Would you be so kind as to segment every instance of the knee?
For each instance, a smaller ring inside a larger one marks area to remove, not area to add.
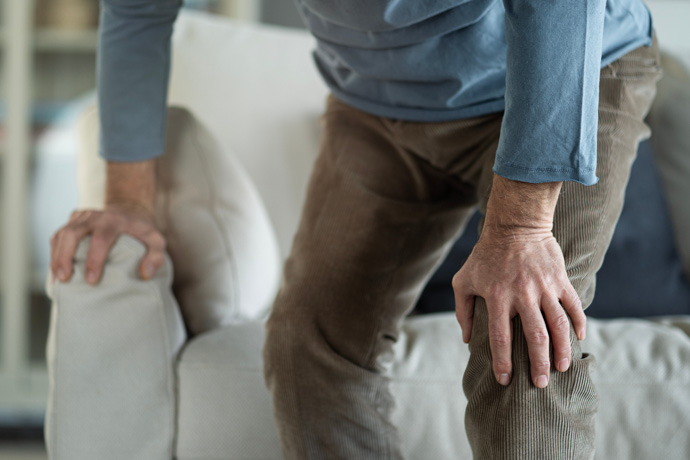
[[[307,362],[310,351],[313,347],[314,335],[309,331],[308,323],[299,317],[297,312],[284,309],[280,303],[280,293],[273,307],[273,311],[266,324],[266,333],[264,345],[262,352],[263,356],[264,375],[269,387],[277,382],[283,375],[294,372],[296,367],[304,367]]]
[[[337,373],[359,372],[363,369],[374,370],[370,362],[371,355],[382,347],[376,345],[376,334],[372,335],[373,329],[366,329],[353,314],[351,320],[344,320],[342,316],[327,311],[323,305],[311,307],[309,297],[297,296],[292,292],[288,295],[284,290],[278,294],[272,312],[266,324],[266,337],[263,350],[264,374],[269,386],[278,383],[283,376],[294,372],[312,375],[320,372]]]

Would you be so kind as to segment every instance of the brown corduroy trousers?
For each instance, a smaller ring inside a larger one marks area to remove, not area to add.
[[[403,458],[396,429],[389,419],[394,404],[383,364],[390,359],[402,320],[410,311],[425,284],[463,229],[477,205],[485,212],[493,175],[492,170],[503,113],[443,123],[418,123],[388,119],[364,113],[331,97],[323,121],[324,131],[320,155],[315,164],[301,221],[267,328],[264,356],[266,382],[272,393],[283,453],[286,459],[343,460]],[[466,429],[475,459],[591,459],[594,454],[594,418],[599,400],[589,374],[594,358],[582,352],[571,325],[572,365],[564,374],[552,368],[548,386],[541,390],[531,383],[527,349],[519,317],[514,318],[513,381],[506,387],[497,384],[492,368],[485,302],[477,297],[470,345],[471,356],[462,385],[467,398]],[[586,309],[593,299],[596,273],[601,265],[623,205],[624,193],[639,142],[651,133],[643,121],[655,95],[655,84],[660,75],[657,40],[650,46],[636,49],[601,70],[598,137],[597,185],[589,186],[565,182],[555,212],[553,232],[563,251],[568,275]]]

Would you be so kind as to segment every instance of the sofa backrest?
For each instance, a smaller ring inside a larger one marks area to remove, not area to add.
[[[286,257],[297,225],[311,167],[317,153],[319,137],[319,118],[323,110],[327,91],[310,58],[315,41],[307,32],[270,26],[241,23],[206,14],[183,11],[175,25],[173,62],[170,91],[170,103],[184,106],[193,112],[216,136],[222,148],[235,153],[248,171],[264,200],[277,233],[282,257]]]

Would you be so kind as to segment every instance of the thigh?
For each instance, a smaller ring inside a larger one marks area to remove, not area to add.
[[[597,146],[597,169],[598,183],[591,186],[570,182],[564,183],[554,216],[554,234],[564,253],[569,278],[580,296],[584,308],[588,307],[593,299],[595,287],[595,275],[601,266],[622,210],[626,188],[632,164],[635,160],[639,143],[650,135],[650,128],[643,122],[656,94],[656,82],[660,76],[660,69],[658,45],[655,37],[651,47],[641,47],[628,53],[601,70],[598,135]]]
[[[378,356],[389,349],[396,339],[400,321],[411,309],[425,283],[465,224],[475,203],[475,193],[463,193],[448,176],[425,160],[401,147],[389,125],[383,119],[361,112],[331,98],[323,122],[322,146],[311,177],[299,228],[284,270],[284,278],[268,328],[289,322],[306,334],[311,334],[351,362],[374,370]]]
[[[584,308],[588,307],[593,299],[595,287],[595,275],[601,266],[623,206],[625,190],[640,141],[650,136],[650,130],[644,121],[656,93],[656,82],[660,76],[660,68],[658,44],[655,37],[651,46],[643,46],[632,51],[600,70],[597,152],[597,184],[589,186],[570,181],[564,182],[554,215],[553,232],[563,251],[569,279],[579,294]],[[494,155],[487,155],[478,187],[481,212],[485,213],[493,176]]]

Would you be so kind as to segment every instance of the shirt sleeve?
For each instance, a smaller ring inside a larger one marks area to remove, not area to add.
[[[101,0],[101,9],[97,66],[97,86],[100,120],[100,155],[107,160],[121,162],[143,161],[161,155],[164,150],[167,94],[170,70],[171,38],[173,25],[181,5],[181,0]]]
[[[595,173],[596,167],[599,85],[606,0],[504,0],[507,50],[506,99],[505,111],[493,172],[508,179],[536,183],[559,181],[575,181],[587,185],[595,184],[598,180]]]

